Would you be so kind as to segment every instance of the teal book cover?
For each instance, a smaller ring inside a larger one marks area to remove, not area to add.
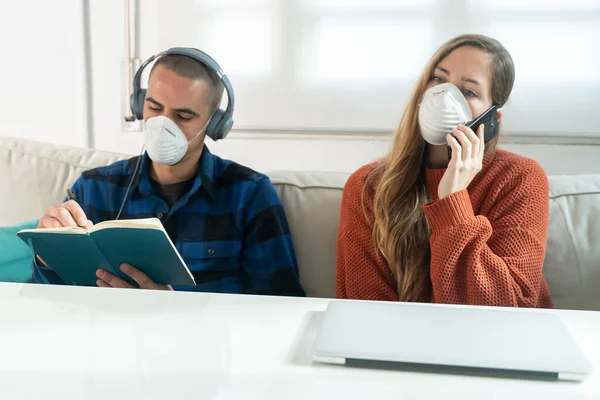
[[[120,271],[120,265],[124,263],[130,264],[143,272],[153,281],[158,284],[195,286],[194,278],[172,243],[159,220],[155,218],[137,220],[106,221],[96,225],[88,231],[79,227],[28,229],[19,231],[18,236],[67,284],[86,286],[96,286],[96,270],[103,269],[132,283],[130,278]]]

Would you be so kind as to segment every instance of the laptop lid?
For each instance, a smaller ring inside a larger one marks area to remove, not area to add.
[[[558,315],[546,312],[500,308],[488,308],[399,303],[340,301],[330,303],[325,314],[315,345],[313,359],[318,362],[359,365],[361,361],[375,363],[385,367],[402,366],[409,370],[415,367],[438,367],[442,370],[468,373],[480,370],[495,375],[528,374],[535,378],[579,380],[592,371],[592,367],[580,350]]]

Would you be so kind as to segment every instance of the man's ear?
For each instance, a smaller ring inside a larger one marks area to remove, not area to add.
[[[503,111],[498,110],[497,113],[497,118],[498,122],[500,122],[502,118],[503,114]]]

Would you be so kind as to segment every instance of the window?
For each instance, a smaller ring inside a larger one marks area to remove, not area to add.
[[[273,65],[275,42],[275,35],[274,28],[276,16],[273,12],[273,2],[268,0],[247,0],[243,1],[223,0],[200,1],[198,3],[198,47],[205,49],[211,49],[210,53],[222,66],[227,65],[227,74],[245,79],[256,77],[266,78],[273,73]]]
[[[508,132],[567,136],[600,136],[600,129],[594,121],[600,98],[600,0],[571,1],[567,0],[495,0],[483,2],[471,0],[471,7],[480,17],[475,28],[501,41],[510,52],[515,63],[516,75],[515,89],[506,108],[507,116],[504,127]]]
[[[196,25],[194,29],[160,29],[159,36],[168,38],[169,43],[190,42],[190,37],[176,36],[182,32],[195,35],[194,44],[213,55],[231,78],[236,91],[236,128],[333,131],[348,132],[392,131],[398,123],[407,97],[416,79],[437,47],[455,35],[470,32],[487,34],[500,40],[511,53],[516,64],[517,80],[511,99],[505,108],[504,130],[510,134],[600,136],[594,115],[600,101],[600,21],[600,0],[452,0],[190,0],[192,18],[183,20]],[[173,19],[169,24],[182,23]]]

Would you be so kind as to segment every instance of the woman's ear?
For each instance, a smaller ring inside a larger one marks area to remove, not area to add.
[[[503,114],[503,111],[498,110],[497,113],[497,118],[498,122],[500,122],[502,118]]]

